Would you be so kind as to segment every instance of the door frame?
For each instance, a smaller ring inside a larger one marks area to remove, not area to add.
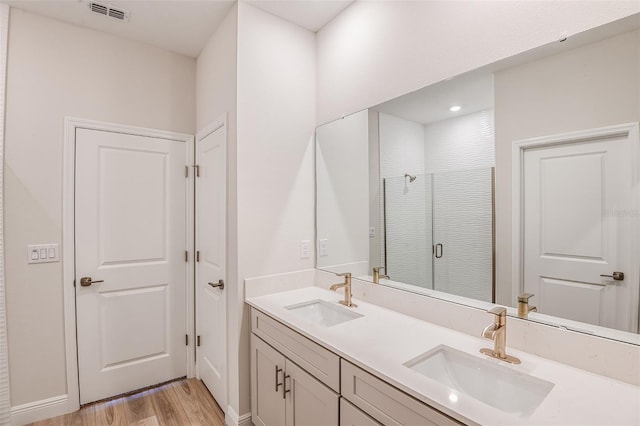
[[[228,199],[229,195],[228,186],[228,126],[228,118],[226,112],[217,117],[197,133],[195,137],[196,144],[218,130],[222,128],[225,142],[226,164],[227,163],[225,189],[225,238],[227,245],[229,240],[228,229]],[[227,407],[229,396],[229,372],[228,363],[229,359],[227,351],[229,345],[228,314],[229,300],[228,291],[224,291],[225,315],[223,327],[225,331],[225,347],[224,351],[225,361],[225,390],[224,401],[219,402],[226,416],[228,416]],[[192,205],[193,212],[192,216],[193,242],[194,250],[198,249],[195,245],[198,225],[195,220],[195,204],[197,201],[194,197]],[[197,346],[194,350],[194,376],[200,379],[200,366],[198,360]],[[196,296],[197,298],[196,266],[193,266],[193,272],[194,292],[192,301],[195,307],[197,304]],[[228,283],[228,253],[225,253],[225,273],[223,278],[225,283]],[[198,329],[197,314],[194,309],[194,336]],[[195,145],[192,157],[194,164],[197,164]],[[194,183],[194,195],[196,190]]]
[[[71,117],[64,117],[63,173],[62,232],[62,245],[61,249],[62,265],[66,370],[68,412],[77,411],[80,407],[80,399],[76,319],[76,294],[74,285],[75,273],[75,208],[74,204],[75,190],[75,151],[76,129],[86,129],[119,133],[177,141],[186,143],[186,158],[188,163],[192,162],[194,154],[194,139],[193,135]],[[186,331],[190,336],[194,336],[194,275],[193,256],[189,256],[186,266],[186,302],[185,313]],[[185,179],[186,191],[186,228],[185,249],[191,251],[194,244],[193,228],[194,224],[194,213],[193,172]],[[194,377],[195,363],[190,354],[194,344],[193,339],[189,339],[189,345],[185,346],[187,361],[187,377]]]
[[[635,161],[632,171],[636,180],[640,179],[640,127],[638,122],[624,124],[564,133],[516,141],[512,145],[512,275],[511,279],[512,285],[512,306],[517,306],[517,296],[521,292],[524,281],[524,239],[523,214],[524,192],[523,188],[524,158],[525,151],[529,149],[569,144],[596,139],[619,137],[625,137],[631,141],[632,156]],[[633,248],[634,253],[640,253],[640,226],[636,226]],[[640,274],[640,266],[628,274],[630,279],[638,281]],[[632,295],[635,301],[640,301],[640,291],[637,286]],[[640,326],[640,318],[638,314],[638,304],[632,312]],[[637,195],[640,201],[640,185]]]

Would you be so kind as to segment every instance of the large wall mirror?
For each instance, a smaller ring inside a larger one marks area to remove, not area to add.
[[[639,345],[640,259],[640,143],[637,124],[640,120],[640,15],[635,15],[423,88],[321,126],[316,130],[317,232],[317,268],[337,273],[349,271],[356,278],[484,309],[494,303],[508,306],[511,315]]]

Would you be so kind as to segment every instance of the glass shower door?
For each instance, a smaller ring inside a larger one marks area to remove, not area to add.
[[[385,273],[393,280],[426,288],[432,289],[432,264],[428,261],[430,257],[432,236],[431,187],[431,175],[417,175],[412,183],[409,177],[392,177],[383,179],[384,221],[385,238],[384,243],[384,252],[386,267]]]
[[[494,300],[493,274],[493,168],[437,173],[433,175],[433,277],[434,289],[453,294],[490,302]]]

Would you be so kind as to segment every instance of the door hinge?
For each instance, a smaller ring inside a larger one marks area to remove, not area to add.
[[[189,174],[189,167],[187,164],[185,167],[185,178],[188,178]]]
[[[188,251],[185,251],[185,262],[188,262]]]
[[[73,286],[75,289],[76,285],[76,280],[74,280],[73,282]]]
[[[196,251],[196,262],[199,262],[200,260],[200,252],[198,251]]]
[[[185,336],[185,345],[188,346],[189,344],[189,338],[187,333]]]
[[[197,343],[196,343],[198,347],[199,347],[201,343],[201,339],[199,334],[197,337]]]
[[[194,168],[195,174],[196,177],[200,177],[199,169],[199,165],[193,165],[192,167]]]

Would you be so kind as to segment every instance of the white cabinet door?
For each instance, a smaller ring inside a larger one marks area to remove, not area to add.
[[[372,418],[356,407],[343,398],[340,398],[340,426],[380,426],[381,424],[377,422]]]
[[[185,142],[97,130],[76,129],[75,210],[76,312],[80,395],[82,404],[98,400],[186,375],[187,351],[184,343],[186,331],[185,296],[187,270],[184,255],[187,228],[186,221],[186,180],[184,174],[187,148]]]
[[[339,422],[339,395],[289,360],[254,334],[251,334],[251,351],[252,421],[256,426],[337,426]]]
[[[330,426],[339,424],[339,396],[327,387],[290,361],[286,360],[285,376],[286,408],[286,426]]]
[[[252,420],[255,426],[285,426],[285,406],[286,402],[283,385],[285,365],[285,358],[275,350],[252,333],[251,338],[251,348]]]

